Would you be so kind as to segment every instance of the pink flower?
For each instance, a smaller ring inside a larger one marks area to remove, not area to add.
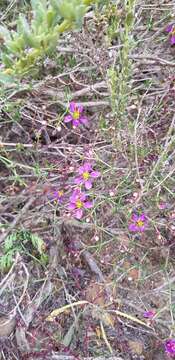
[[[170,33],[170,41],[171,45],[175,45],[175,25],[173,24],[171,24],[167,26],[166,31],[166,32]]]
[[[75,103],[76,102],[71,102],[69,108],[69,112],[70,114],[65,116],[64,121],[65,123],[72,122],[73,126],[76,127],[82,124],[86,125],[88,122],[87,118],[82,115],[83,111],[83,106]]]
[[[74,179],[75,184],[81,185],[82,184],[86,186],[84,187],[88,190],[92,188],[92,184],[94,180],[100,176],[100,173],[98,171],[94,171],[92,168],[92,165],[89,163],[87,162],[83,164],[85,165],[80,166],[78,170],[78,172],[80,176]]]
[[[57,190],[53,189],[51,193],[49,195],[49,199],[53,201],[58,201],[56,202],[62,203],[64,198],[64,191],[62,190]]]
[[[64,191],[62,190],[58,190],[60,191],[54,191],[53,195],[56,200],[61,201],[62,201],[64,195]]]
[[[68,208],[68,209],[72,211],[73,215],[78,219],[81,219],[83,215],[84,209],[87,209],[92,208],[93,204],[92,202],[88,201],[87,200],[88,195],[80,191],[82,190],[79,189],[75,189],[70,197],[70,202]]]
[[[132,222],[129,226],[129,230],[133,232],[141,232],[145,231],[145,229],[147,224],[147,220],[145,215],[143,214],[139,215],[135,214],[133,214],[131,219],[132,221]]]
[[[168,206],[168,204],[164,202],[160,202],[158,205],[158,208],[161,210],[163,210],[167,208]]]
[[[150,311],[146,311],[143,313],[143,317],[149,319],[155,318],[154,317],[156,314],[157,313],[153,310],[148,310]]]
[[[167,354],[174,357],[175,353],[175,339],[170,339],[166,341],[165,344],[165,350]]]

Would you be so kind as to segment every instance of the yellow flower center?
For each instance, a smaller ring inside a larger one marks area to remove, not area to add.
[[[84,175],[82,175],[84,180],[88,180],[90,176],[90,175],[87,171],[82,174]]]
[[[144,226],[144,222],[142,220],[138,220],[137,223],[138,226],[140,227]]]
[[[62,197],[64,193],[63,190],[59,190],[61,191],[58,191],[58,196],[61,197]]]
[[[72,117],[76,120],[79,119],[80,115],[80,113],[78,109],[74,111],[72,116],[74,116]]]
[[[77,200],[76,203],[77,208],[79,208],[79,209],[83,207],[83,204],[81,200]]]

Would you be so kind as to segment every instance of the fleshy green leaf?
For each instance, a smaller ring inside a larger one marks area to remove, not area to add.
[[[56,12],[52,9],[53,10],[49,9],[51,10],[48,10],[47,15],[47,22],[48,28],[50,28],[54,25]]]
[[[17,22],[17,30],[18,34],[22,35],[28,33],[30,33],[30,29],[27,19],[26,21],[26,17],[24,15],[20,14],[19,17],[18,21]]]
[[[63,18],[70,21],[74,21],[75,19],[76,13],[75,15],[75,10],[76,10],[73,5],[72,3],[64,1],[65,0],[60,0],[58,3],[58,9],[61,16]]]
[[[9,30],[4,26],[0,26],[0,38],[4,39],[5,43],[7,40],[11,40],[11,34]]]
[[[18,39],[10,41],[9,40],[6,44],[7,49],[10,50],[10,51],[18,56],[19,56],[19,51],[20,53],[23,49],[24,51],[25,46],[25,42],[23,38],[21,37],[18,38]]]
[[[126,24],[130,27],[132,25],[134,18],[133,13],[131,12],[129,13],[128,13],[125,22],[126,20]]]
[[[13,65],[13,59],[8,55],[4,53],[2,53],[1,58],[3,63],[7,68],[11,68]]]

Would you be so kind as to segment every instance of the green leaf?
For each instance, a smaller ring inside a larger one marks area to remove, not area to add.
[[[77,9],[75,16],[75,22],[79,30],[82,26],[83,18],[86,12],[86,6],[82,5],[80,5]]]
[[[57,11],[59,10],[58,0],[50,0],[50,3],[53,8]]]
[[[28,22],[25,16],[21,14],[20,13],[17,23],[17,31],[19,35],[22,35],[27,33],[29,34],[31,32],[30,29]]]
[[[87,8],[86,4],[81,1],[83,0],[74,0],[70,1],[66,0],[59,0],[58,5],[58,10],[61,16],[65,19],[71,22],[75,22],[78,27],[81,27],[82,23],[83,16],[84,16],[87,10]]]
[[[13,84],[14,82],[14,80],[12,76],[4,73],[0,73],[0,83],[5,85],[8,84]]]
[[[19,37],[18,39],[10,41],[9,40],[6,44],[7,49],[11,51],[13,53],[19,56],[19,51],[20,53],[23,49],[24,51],[25,46],[25,42],[23,38],[24,37]]]
[[[131,12],[127,14],[125,21],[129,28],[133,23],[134,19],[133,13]]]
[[[129,0],[129,3],[130,7],[134,7],[136,0]]]
[[[97,0],[83,0],[83,4],[86,4],[84,5],[89,6],[99,1]]]
[[[47,265],[49,261],[49,259],[48,255],[43,253],[42,255],[41,253],[40,260],[43,265]]]
[[[5,43],[7,40],[11,40],[11,34],[9,30],[4,26],[0,26],[0,38],[4,39]]]
[[[7,270],[12,266],[14,259],[13,261],[13,256],[14,254],[13,250],[11,251],[7,254],[2,256],[0,259],[0,269],[3,271]]]
[[[38,36],[31,33],[27,33],[23,35],[23,38],[25,42],[26,46],[28,46],[32,48],[36,48],[36,49],[40,47],[41,40],[41,36]]]
[[[56,13],[53,9],[51,10],[52,9],[48,10],[47,15],[47,22],[48,28],[50,28],[54,25]]]
[[[64,1],[65,0],[60,0],[58,3],[58,9],[61,16],[63,18],[70,21],[74,21],[75,19],[76,14],[76,10],[72,3]]]
[[[3,63],[7,68],[11,68],[13,65],[13,59],[8,55],[4,53],[2,53],[1,58]]]
[[[37,39],[36,35],[34,35],[31,31],[31,29],[25,17],[25,16],[20,14],[19,17],[17,25],[17,30],[19,35],[23,38],[25,45],[26,48],[27,46],[36,48],[39,47],[40,43]]]
[[[42,11],[46,11],[47,7],[47,0],[31,0],[31,3],[32,9],[35,13],[36,9],[41,8],[44,10]]]
[[[17,240],[16,233],[9,235],[6,239],[4,245],[4,250],[6,254],[8,251],[12,249],[15,242]]]
[[[39,25],[43,24],[43,23],[46,19],[47,8],[47,4],[45,0],[39,1],[41,0],[31,0],[31,3],[33,11],[34,19],[32,23],[32,25],[35,29],[36,33],[39,33],[37,32]]]
[[[44,253],[45,245],[44,241],[36,234],[31,234],[31,240],[32,244],[34,247],[39,253],[39,254],[43,254]]]

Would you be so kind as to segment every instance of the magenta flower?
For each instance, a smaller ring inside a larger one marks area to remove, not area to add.
[[[153,319],[156,314],[157,313],[153,310],[148,310],[150,311],[146,311],[143,313],[143,317],[149,319]]]
[[[131,219],[132,221],[132,222],[129,226],[129,230],[133,232],[141,232],[145,231],[146,226],[147,224],[147,220],[145,215],[143,214],[139,215],[133,214]]]
[[[64,191],[62,190],[58,190],[60,191],[55,190],[53,193],[53,196],[54,200],[55,200],[61,203],[63,200],[64,195]]]
[[[81,185],[83,184],[87,190],[91,189],[92,188],[92,184],[94,180],[100,176],[100,173],[98,171],[94,171],[92,168],[92,165],[89,163],[87,162],[83,164],[85,165],[80,166],[78,170],[78,172],[80,176],[74,179],[75,184]]]
[[[72,122],[73,126],[76,127],[82,124],[86,125],[88,122],[87,118],[82,115],[83,111],[83,106],[75,103],[76,102],[71,102],[69,108],[69,112],[70,114],[65,116],[64,121],[65,123]]]
[[[161,202],[158,204],[158,208],[161,210],[163,210],[167,208],[167,204],[165,202]]]
[[[174,357],[175,353],[175,339],[170,339],[166,341],[165,344],[165,350],[167,354]]]
[[[175,45],[175,25],[173,24],[171,24],[167,26],[166,31],[166,32],[170,33],[170,41],[171,45]]]
[[[93,204],[92,202],[88,201],[87,200],[88,195],[80,191],[82,190],[79,189],[75,189],[70,197],[70,202],[68,208],[68,209],[72,211],[73,215],[78,219],[81,219],[83,215],[84,209],[87,209],[92,208]]]

